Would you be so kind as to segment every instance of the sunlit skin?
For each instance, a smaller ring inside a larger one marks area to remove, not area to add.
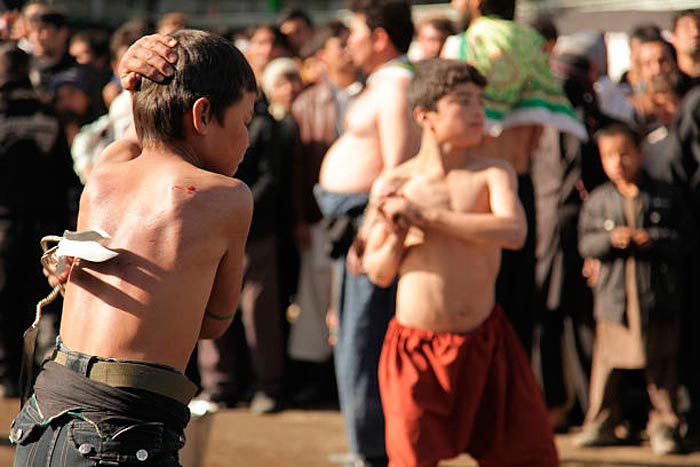
[[[419,28],[416,37],[416,41],[421,51],[421,59],[426,59],[437,58],[447,37],[433,26],[427,22]]]
[[[639,45],[637,53],[639,68],[639,78],[645,83],[651,83],[655,76],[663,74],[667,75],[671,73],[675,70],[675,65],[669,48],[661,42],[648,42]]]
[[[677,21],[671,39],[676,50],[679,68],[689,75],[695,77],[700,76],[700,16],[694,15],[689,15],[681,17]]]
[[[198,98],[183,117],[185,136],[177,141],[142,141],[142,149],[132,136],[120,140],[105,151],[93,170],[81,197],[78,230],[98,228],[110,233],[109,247],[120,255],[104,264],[74,260],[66,288],[60,334],[67,348],[87,354],[161,363],[183,370],[198,339],[218,337],[231,322],[207,318],[204,312],[222,316],[231,315],[235,310],[241,284],[244,246],[252,212],[252,195],[245,185],[231,177],[240,163],[248,146],[247,126],[252,116],[256,93],[246,91],[241,100],[226,109],[221,120],[217,120],[207,98]]]
[[[352,103],[346,114],[343,134],[331,147],[324,158],[320,172],[319,183],[326,190],[338,193],[368,193],[374,181],[386,169],[394,167],[414,154],[418,144],[419,136],[408,110],[407,92],[411,77],[407,74],[400,76],[389,76],[372,81]],[[401,55],[392,43],[384,29],[370,30],[363,15],[355,13],[351,20],[347,48],[352,61],[366,72],[370,74]]]
[[[494,286],[499,267],[501,248],[520,248],[526,233],[524,212],[517,198],[515,174],[507,163],[495,159],[472,155],[470,149],[481,142],[484,120],[481,89],[472,83],[463,83],[437,101],[434,109],[417,108],[414,114],[423,131],[421,149],[415,157],[388,172],[374,185],[372,194],[374,210],[368,214],[369,232],[363,264],[371,281],[386,287],[399,274],[396,316],[398,321],[405,326],[441,332],[466,332],[479,326],[492,311],[495,303]]]

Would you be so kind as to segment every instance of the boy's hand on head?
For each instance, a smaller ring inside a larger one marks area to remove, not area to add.
[[[632,237],[632,230],[628,227],[618,227],[613,230],[610,235],[610,241],[612,246],[619,249],[625,249],[629,247]]]
[[[131,45],[122,58],[118,67],[118,74],[124,89],[130,91],[138,90],[143,77],[150,79],[157,82],[161,82],[167,77],[171,76],[174,72],[173,64],[177,62],[177,54],[175,49],[177,45],[177,40],[167,35],[153,34],[141,38]]]
[[[652,240],[650,239],[648,231],[642,229],[638,229],[633,232],[631,237],[633,242],[642,250],[648,250],[653,244]]]

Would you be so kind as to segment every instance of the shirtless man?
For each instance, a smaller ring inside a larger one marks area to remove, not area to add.
[[[179,58],[171,67],[172,78],[156,82],[144,80],[132,101],[137,139],[121,139],[105,150],[82,194],[78,220],[78,230],[102,230],[111,236],[104,246],[117,255],[103,263],[74,259],[66,286],[60,335],[53,357],[44,365],[35,384],[34,393],[13,423],[11,438],[17,445],[15,466],[43,464],[83,465],[87,462],[142,463],[146,465],[179,465],[177,453],[184,443],[183,430],[190,416],[186,405],[196,389],[182,373],[198,339],[221,336],[231,322],[240,293],[243,252],[252,214],[252,196],[247,186],[229,176],[236,171],[248,144],[246,125],[252,114],[257,90],[253,72],[241,53],[227,41],[212,34],[190,30],[150,39],[164,50],[174,45]]]
[[[521,345],[496,301],[494,289],[502,248],[520,248],[526,236],[525,213],[516,195],[516,175],[508,162],[472,154],[471,149],[481,142],[484,120],[481,92],[486,81],[477,70],[464,62],[438,59],[419,63],[408,95],[415,117],[423,130],[421,149],[416,157],[382,175],[374,185],[371,205],[373,212],[363,263],[370,279],[381,287],[390,284],[398,273],[396,315],[389,327],[380,359],[379,379],[386,424],[386,441],[390,467],[436,466],[438,462],[468,452],[483,466],[557,466],[558,462],[544,401]]]
[[[351,451],[369,465],[383,465],[386,461],[383,439],[384,427],[376,373],[382,339],[388,322],[394,311],[394,290],[376,288],[355,268],[351,271],[345,267],[345,257],[367,203],[372,183],[384,170],[394,167],[415,153],[419,137],[407,106],[406,92],[413,72],[405,56],[413,36],[410,5],[406,1],[392,0],[373,1],[357,0],[348,5],[354,14],[351,20],[348,48],[353,60],[368,76],[366,88],[351,105],[345,118],[345,133],[331,146],[322,163],[316,196],[325,219],[345,219],[349,228],[334,244],[334,257],[338,258],[337,271],[339,303],[335,304],[339,319],[335,358],[340,401]],[[352,249],[348,254],[351,263],[355,255]]]

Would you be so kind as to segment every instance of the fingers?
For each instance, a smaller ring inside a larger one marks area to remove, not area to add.
[[[159,34],[142,37],[131,46],[123,56],[118,68],[118,72],[124,89],[135,91],[140,85],[141,78],[145,77],[157,82],[162,82],[174,73],[173,65],[177,60],[177,54],[175,50],[177,41],[171,37]]]

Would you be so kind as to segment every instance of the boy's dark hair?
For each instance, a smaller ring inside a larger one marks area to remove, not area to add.
[[[673,15],[672,24],[672,30],[675,31],[679,20],[686,17],[690,17],[696,20],[696,21],[700,21],[700,9],[687,9],[679,11]]]
[[[48,26],[52,26],[57,29],[68,27],[68,22],[66,17],[61,11],[54,9],[44,9],[33,16],[30,20],[32,23]]]
[[[333,38],[340,38],[349,31],[348,27],[341,21],[337,20],[332,20],[317,28],[311,40],[301,48],[300,53],[301,58],[305,59],[314,55],[325,46],[328,41]]]
[[[440,59],[439,58],[422,61],[416,64],[416,70],[415,75],[409,86],[408,93],[408,99],[411,109],[421,107],[433,111],[438,100],[451,92],[460,84],[467,83],[472,83],[481,88],[486,86],[487,80],[478,70],[464,61]]]
[[[594,135],[594,139],[599,142],[601,138],[620,135],[625,136],[631,140],[636,149],[641,149],[643,138],[641,134],[626,123],[620,121],[612,120],[600,128]]]
[[[140,90],[133,94],[133,111],[135,126],[140,141],[145,144],[161,141],[175,141],[184,137],[183,118],[198,98],[205,97],[209,100],[214,118],[218,123],[222,123],[226,109],[241,100],[245,92],[257,92],[257,86],[252,69],[240,51],[231,43],[222,37],[208,32],[193,30],[181,30],[170,35],[178,41],[177,51],[178,59],[174,67],[176,73],[160,84],[143,78]]]
[[[657,25],[653,24],[643,24],[635,27],[632,31],[630,35],[630,40],[635,39],[642,43],[653,42],[663,40],[661,30]]]
[[[412,21],[410,4],[406,1],[402,0],[349,0],[348,7],[353,13],[360,14],[365,16],[367,25],[371,31],[381,28],[386,31],[392,43],[401,54],[406,53],[413,39],[414,33],[414,26]]]
[[[455,25],[449,18],[442,16],[434,16],[423,20],[420,24],[421,26],[428,25],[432,26],[436,30],[445,36],[455,35],[457,32]]]
[[[284,23],[288,21],[296,20],[300,20],[305,23],[308,27],[312,28],[314,25],[312,20],[310,16],[304,9],[291,7],[282,11],[280,15],[279,22],[280,24]]]
[[[503,19],[510,20],[514,20],[515,14],[515,6],[516,0],[482,0],[479,9],[482,16],[496,16]]]
[[[546,41],[552,41],[557,39],[559,34],[558,30],[554,22],[552,17],[548,15],[538,15],[530,24],[530,26],[543,36]]]

